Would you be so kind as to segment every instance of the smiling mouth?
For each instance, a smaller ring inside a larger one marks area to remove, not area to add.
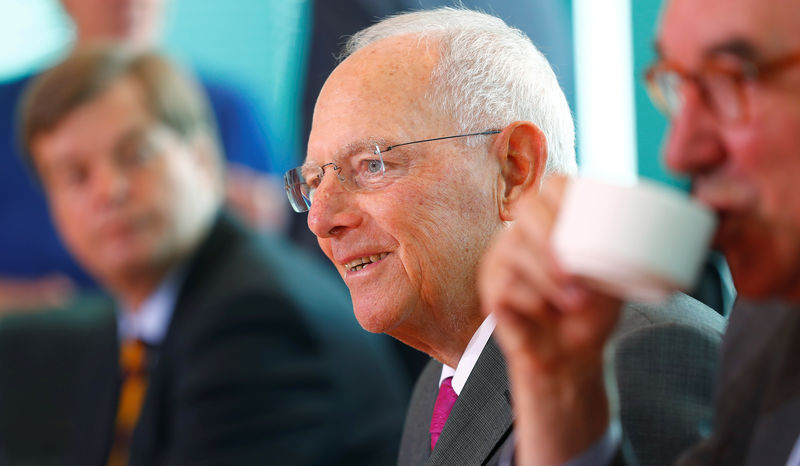
[[[353,260],[344,265],[346,270],[352,272],[358,271],[362,269],[366,266],[370,264],[378,262],[388,256],[390,252],[384,252],[379,254],[361,257]]]

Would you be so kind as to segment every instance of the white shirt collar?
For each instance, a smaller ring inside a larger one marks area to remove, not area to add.
[[[455,369],[447,365],[443,364],[442,373],[440,377],[439,386],[447,377],[453,377],[452,386],[456,394],[459,396],[463,388],[478,359],[494,330],[496,323],[494,315],[490,314],[484,320],[477,330],[473,335],[459,361]]]
[[[120,339],[139,339],[151,345],[156,346],[162,342],[167,332],[178,296],[179,286],[182,282],[183,274],[179,269],[169,273],[159,286],[142,304],[137,310],[122,304],[118,305],[118,329]]]

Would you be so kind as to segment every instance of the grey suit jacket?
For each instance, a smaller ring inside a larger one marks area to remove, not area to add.
[[[739,301],[734,307],[724,341],[713,432],[711,436],[686,454],[680,461],[681,465],[719,464],[728,465],[784,465],[800,433],[800,309],[783,302],[747,302]]]
[[[710,416],[713,384],[724,319],[711,309],[684,295],[675,295],[671,301],[658,307],[632,304],[625,307],[615,338],[613,357],[620,395],[619,409],[624,430],[636,433],[627,439],[629,444],[646,465],[669,464],[685,448],[700,439],[702,422]],[[399,465],[496,465],[511,443],[512,423],[511,398],[504,359],[495,342],[490,339],[475,366],[454,406],[434,451],[430,451],[429,426],[438,387],[442,364],[432,360],[418,379],[407,415],[398,461]]]
[[[406,419],[398,460],[398,465],[448,465],[497,464],[504,444],[509,441],[512,424],[511,399],[505,361],[494,340],[490,339],[480,356],[453,408],[434,450],[431,454],[429,428],[443,364],[432,359],[426,367],[417,382]]]

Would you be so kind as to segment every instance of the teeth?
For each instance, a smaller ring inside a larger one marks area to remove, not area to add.
[[[350,271],[357,271],[361,269],[368,264],[372,263],[377,262],[383,259],[390,253],[385,252],[375,255],[366,256],[359,258],[355,259],[346,264],[345,263],[345,268]]]

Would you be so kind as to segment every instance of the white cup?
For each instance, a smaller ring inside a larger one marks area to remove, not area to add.
[[[570,181],[558,214],[552,237],[555,254],[565,271],[584,278],[599,289],[626,300],[653,302],[662,301],[675,291],[691,289],[699,276],[716,222],[715,217],[709,209],[693,201],[684,193],[652,182],[640,180],[634,184],[623,186],[588,178],[577,178]]]

